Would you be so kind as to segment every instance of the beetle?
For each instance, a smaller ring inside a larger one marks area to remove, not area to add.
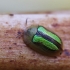
[[[26,31],[25,29],[23,39],[26,45],[29,46],[29,47],[37,52],[39,52],[41,54],[49,56],[57,56],[61,54],[63,50],[62,46],[62,42],[59,36],[49,30],[42,26],[31,26],[33,27],[29,27]]]

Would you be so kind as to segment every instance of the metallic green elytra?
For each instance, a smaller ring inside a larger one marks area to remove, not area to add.
[[[29,46],[32,50],[33,49],[38,52],[42,54],[44,54],[50,56],[57,56],[61,54],[62,52],[62,42],[60,38],[54,33],[46,29],[45,27],[41,26],[34,26],[29,28],[25,31],[24,32],[24,41],[28,47]]]

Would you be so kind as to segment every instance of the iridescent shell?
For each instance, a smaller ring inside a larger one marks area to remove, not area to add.
[[[57,56],[61,54],[63,50],[62,47],[62,42],[59,36],[58,36],[54,33],[46,29],[45,27],[41,26],[35,26],[31,27],[24,31],[24,41],[26,45],[37,52],[39,52],[41,54],[51,56]]]

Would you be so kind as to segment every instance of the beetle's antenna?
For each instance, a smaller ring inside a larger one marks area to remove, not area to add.
[[[28,18],[26,18],[25,25],[26,26],[27,26]]]
[[[28,18],[26,18],[25,23],[24,31],[25,30],[27,29]]]

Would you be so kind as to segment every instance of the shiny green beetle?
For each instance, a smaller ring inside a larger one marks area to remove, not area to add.
[[[57,56],[61,54],[62,52],[62,41],[61,40],[57,35],[50,31],[45,28],[46,27],[40,26],[34,26],[29,28],[25,31],[24,32],[24,41],[26,44],[28,46],[38,52],[44,55],[44,54],[50,56]]]

